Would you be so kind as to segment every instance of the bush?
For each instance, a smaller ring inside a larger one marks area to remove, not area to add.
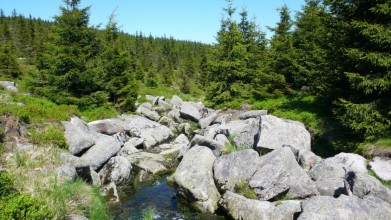
[[[0,219],[6,220],[10,219],[29,219],[33,220],[52,219],[53,217],[53,213],[43,201],[32,197],[31,195],[23,194],[11,194],[4,198],[0,202]]]
[[[117,111],[113,106],[109,105],[105,105],[105,106],[93,108],[89,108],[81,110],[81,117],[88,122],[89,122],[102,119],[114,117],[118,116],[118,112]]]
[[[13,184],[13,178],[6,172],[0,172],[0,198],[1,198],[10,194],[14,193],[15,191]]]
[[[40,131],[36,129],[31,129],[31,132],[30,141],[35,144],[53,144],[61,148],[66,149],[67,149],[67,145],[63,130],[58,127],[59,126],[52,125]]]

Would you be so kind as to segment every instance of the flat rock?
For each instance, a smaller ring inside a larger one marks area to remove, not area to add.
[[[387,159],[384,159],[379,157],[375,157],[370,163],[371,168],[377,176],[381,179],[385,181],[391,181],[391,160]]]
[[[159,172],[167,170],[167,168],[162,164],[156,161],[150,160],[141,160],[137,165],[139,168],[144,170],[149,173],[154,174],[155,174]]]
[[[331,219],[353,219],[357,220],[380,219],[389,219],[391,215],[391,205],[379,199],[374,198],[362,199],[353,196],[349,196],[341,195],[340,197],[336,198],[325,196],[315,196],[308,199],[302,202],[302,212],[298,218],[300,220],[309,220],[318,219],[322,220]]]
[[[143,115],[147,118],[153,121],[159,121],[160,117],[161,118],[159,114],[156,111],[150,110],[146,108],[142,108],[140,112]]]
[[[96,170],[98,169],[107,161],[121,150],[122,143],[118,141],[118,140],[111,136],[102,135],[98,140],[97,138],[95,145],[92,147],[84,154],[80,158],[80,159],[84,165],[85,164],[89,165],[92,169]]]
[[[267,110],[250,110],[252,111],[247,111],[240,114],[239,117],[241,120],[245,120],[251,118],[255,118],[260,117],[264,115],[267,115]]]
[[[180,116],[181,118],[193,121],[197,123],[202,117],[202,115],[199,108],[195,103],[189,102],[183,102],[181,106],[180,107]]]
[[[229,191],[227,191],[223,196],[223,197],[220,201],[220,205],[224,208],[231,218],[238,220],[265,220],[274,219],[289,220],[294,219],[295,214],[301,212],[301,206],[300,201],[284,201],[279,204],[263,201],[248,199],[242,196]]]
[[[195,146],[188,151],[177,168],[174,177],[174,183],[176,187],[178,199],[189,206],[194,208],[199,211],[209,213],[214,213],[218,206],[218,202],[220,198],[220,195],[215,185],[213,177],[213,172],[212,170],[214,161],[216,158],[213,153],[209,148],[200,146]]]
[[[298,164],[292,152],[289,148],[279,148],[264,156],[260,157],[260,163],[259,168],[252,177],[249,182],[250,187],[253,188],[257,195],[258,199],[263,200],[270,200],[283,193],[288,193],[285,195],[291,198],[306,198],[306,197],[318,194],[318,192],[315,184]]]
[[[135,130],[138,136],[144,139],[143,145],[146,150],[149,150],[154,147],[158,145],[167,141],[173,137],[173,133],[168,127],[140,116],[132,115],[122,115],[121,117],[125,122],[127,130]]]
[[[165,161],[165,159],[163,155],[140,151],[127,156],[128,157],[126,157],[131,164],[137,166],[140,162],[145,161],[154,161],[162,163],[166,162]]]
[[[201,119],[200,119],[198,123],[201,129],[204,129],[208,127],[218,116],[219,111],[214,111],[216,112],[213,112],[206,117]]]
[[[78,154],[84,150],[89,148],[95,144],[94,136],[92,132],[84,121],[79,118],[75,116],[74,115],[69,122],[62,122],[63,125],[65,129],[64,135],[68,144],[70,153],[74,155]]]
[[[116,133],[123,132],[125,127],[125,126],[124,122],[118,119],[102,119],[104,120],[99,120],[88,123],[88,125],[90,129],[100,133],[108,135],[112,135]]]
[[[270,115],[261,115],[260,129],[260,133],[259,140],[257,144],[257,148],[261,151],[268,151],[279,148],[285,146],[290,146],[295,148],[307,150],[311,151],[311,138],[310,134],[302,123],[285,119],[278,118],[274,116]]]
[[[247,182],[254,174],[258,168],[259,164],[259,156],[257,152],[251,149],[231,153],[217,158],[214,163],[213,168],[215,182],[218,187],[220,191],[224,191],[228,190],[233,191],[236,184],[243,181]]]

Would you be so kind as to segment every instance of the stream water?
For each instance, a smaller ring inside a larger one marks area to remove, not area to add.
[[[154,220],[164,220],[168,219],[179,220],[207,219],[214,220],[220,220],[224,219],[224,217],[212,215],[208,215],[186,211],[185,213],[181,208],[180,210],[176,197],[175,189],[166,182],[167,176],[163,176],[155,181],[150,185],[143,186],[138,189],[138,191],[132,194],[123,202],[122,207],[122,212],[115,217],[114,220],[138,220],[143,219],[143,213],[149,210],[153,210]]]

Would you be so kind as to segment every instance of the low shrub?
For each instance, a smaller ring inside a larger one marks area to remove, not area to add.
[[[11,194],[3,198],[0,202],[0,219],[8,220],[17,219],[29,219],[33,220],[52,219],[54,215],[51,209],[46,205],[44,201],[33,197],[27,194],[19,194]]]
[[[15,192],[16,190],[14,189],[13,182],[14,180],[9,173],[5,172],[0,172],[0,201],[2,197],[6,196]]]
[[[81,117],[86,121],[89,122],[102,119],[115,117],[118,116],[118,112],[117,111],[113,106],[109,105],[107,105],[103,106],[94,108],[89,108],[81,110],[80,113]]]
[[[35,129],[37,128],[30,129],[31,134],[30,139],[31,142],[35,144],[53,144],[61,148],[66,149],[67,149],[67,144],[66,140],[64,136],[64,131],[58,126],[52,125],[40,130]]]
[[[156,209],[153,207],[147,207],[143,209],[142,212],[142,220],[153,220],[156,213]]]

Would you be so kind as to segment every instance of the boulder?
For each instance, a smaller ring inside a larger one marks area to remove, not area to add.
[[[127,156],[126,158],[132,165],[133,166],[137,166],[143,161],[155,161],[160,163],[164,163],[166,160],[163,155],[146,152],[140,151]]]
[[[297,214],[301,212],[301,206],[300,201],[284,201],[279,204],[263,201],[248,199],[242,196],[229,191],[227,191],[223,196],[223,197],[220,201],[220,205],[224,208],[232,219],[239,220],[267,220],[272,219],[289,220],[294,219]]]
[[[159,153],[163,155],[175,154],[181,151],[181,149],[186,148],[189,144],[190,143],[188,139],[185,134],[180,134],[172,143],[158,146],[160,147],[159,148],[163,150],[163,151]],[[162,146],[163,146],[165,147],[163,148]]]
[[[217,134],[214,139],[219,142],[225,146],[229,145],[230,144],[231,144],[228,138],[223,134]]]
[[[0,81],[0,85],[2,85],[5,89],[9,91],[18,92],[18,90],[14,82],[10,81]]]
[[[171,110],[172,108],[172,106],[164,100],[160,99],[158,101],[158,106],[163,108],[163,109],[167,111],[167,110]]]
[[[259,168],[252,177],[249,182],[250,187],[253,188],[257,195],[258,199],[263,200],[270,200],[281,194],[286,193],[286,196],[290,198],[306,198],[306,197],[318,194],[315,183],[314,183],[298,164],[292,152],[289,148],[278,148],[270,153],[260,157],[260,163]]]
[[[144,170],[149,173],[154,174],[158,173],[159,172],[167,170],[167,168],[162,164],[156,161],[150,160],[141,160],[137,165],[140,169]]]
[[[251,148],[255,147],[258,141],[259,135],[259,119],[256,119],[252,118],[242,121],[243,120],[237,121],[232,121],[224,125],[221,125],[220,128],[222,130],[227,129],[229,134],[229,136],[233,136],[233,141],[236,147],[241,148]]]
[[[175,95],[171,98],[170,102],[172,105],[180,107],[178,106],[181,106],[183,103],[183,101],[179,96]]]
[[[156,98],[156,96],[150,95],[147,94],[146,96],[146,100],[151,101],[155,100]]]
[[[378,219],[388,219],[391,215],[391,206],[383,201],[375,198],[361,199],[353,196],[349,196],[341,195],[340,197],[336,198],[325,196],[315,196],[308,199],[302,202],[302,212],[298,218],[300,220],[325,219],[353,219],[357,220]]]
[[[181,106],[180,107],[180,117],[184,119],[193,121],[197,123],[202,117],[202,115],[199,108],[195,103],[189,102],[183,102]]]
[[[94,131],[104,134],[108,135],[112,135],[124,131],[125,126],[124,122],[118,119],[105,119],[103,120],[94,121],[89,123],[88,124],[89,128]]]
[[[365,158],[357,154],[349,153],[340,153],[331,158],[327,158],[337,163],[338,163],[348,171],[350,171],[358,173],[368,173],[367,167],[367,163]]]
[[[191,141],[190,146],[191,147],[198,145],[199,146],[204,146],[210,148],[215,156],[218,157],[222,154],[222,151],[224,147],[224,145],[219,142],[212,139],[210,139],[200,135],[195,135]]]
[[[379,157],[375,157],[370,163],[371,168],[377,176],[381,179],[385,181],[391,181],[391,160],[387,159],[384,159]]]
[[[131,181],[131,175],[132,167],[130,163],[125,157],[119,156],[115,156],[110,159],[103,167],[100,171],[99,174],[100,175],[102,184],[107,184],[111,182],[114,182],[118,187],[118,185],[122,185],[130,181]]]
[[[201,212],[214,213],[218,206],[218,202],[220,198],[220,195],[214,183],[212,170],[214,161],[216,158],[208,147],[197,146],[190,149],[186,154],[176,170],[174,177],[174,183],[176,187],[177,195],[179,200],[188,205],[188,207],[192,207]]]
[[[260,133],[259,140],[257,144],[257,149],[260,151],[268,151],[279,148],[284,146],[290,146],[295,148],[307,150],[311,151],[311,138],[310,133],[306,130],[304,125],[300,122],[283,119],[270,115],[261,115],[260,129]]]
[[[70,153],[74,155],[78,154],[84,150],[89,148],[95,144],[94,136],[92,132],[89,128],[87,124],[79,118],[75,116],[71,118],[70,122],[62,122],[65,129],[64,135],[68,144]]]
[[[251,149],[235,152],[219,157],[214,161],[213,170],[215,182],[220,191],[223,192],[227,190],[233,191],[236,184],[243,181],[247,182],[254,174],[258,168],[259,164],[259,156],[257,152]]]
[[[212,113],[207,116],[207,117],[200,119],[198,123],[201,129],[205,129],[206,128],[217,118],[219,111],[216,111]]]
[[[126,157],[134,153],[140,152],[140,150],[135,147],[135,146],[131,144],[126,144],[125,142],[125,144],[118,153],[117,155],[120,156]]]
[[[147,118],[153,121],[159,121],[160,117],[161,118],[159,114],[156,111],[150,110],[146,108],[142,108],[140,113],[146,117]]]
[[[214,124],[225,124],[229,122],[232,118],[232,114],[222,114],[224,115],[220,115],[211,123]]]
[[[141,114],[142,109],[145,108],[151,110],[152,108],[152,104],[149,102],[144,102],[146,103],[142,103],[137,109],[136,112],[140,114]]]
[[[169,117],[163,116],[163,118],[162,116],[158,122],[159,123],[168,127],[169,127],[171,131],[175,132],[177,131],[177,127],[178,125],[174,120]]]
[[[85,181],[86,182],[91,184],[95,186],[100,186],[102,185],[101,181],[100,176],[97,172],[90,167],[89,166],[85,166],[83,167],[77,167],[76,169],[77,177]]]
[[[322,158],[318,156],[311,151],[305,150],[301,150],[298,152],[298,156],[297,160],[300,166],[307,172],[316,164],[321,162],[322,160]]]
[[[168,127],[140,116],[132,115],[122,115],[121,117],[125,122],[127,130],[134,131],[138,131],[132,133],[135,133],[140,137],[144,139],[143,145],[146,150],[150,150],[151,148],[167,141],[173,137],[173,133]]]
[[[173,108],[169,113],[168,111],[167,117],[171,118],[172,119],[176,122],[178,123],[182,123],[183,120],[182,119],[180,115],[180,113],[179,109],[175,108]]]
[[[188,136],[192,134],[192,128],[190,124],[188,123],[182,123],[178,125],[178,130],[179,132],[184,134]]]
[[[101,135],[99,139],[97,139],[95,145],[93,146],[84,154],[80,158],[81,161],[89,166],[94,170],[98,170],[102,165],[121,150],[122,143],[118,141],[118,140],[111,136]]]
[[[267,115],[267,110],[254,110],[250,111],[247,111],[240,114],[239,117],[241,120],[245,120],[251,118],[255,118],[260,117],[264,115]]]
[[[368,196],[371,196],[378,197],[388,203],[391,204],[391,190],[383,185],[381,182],[374,177],[367,175],[369,174],[359,173],[349,172],[346,176],[347,183],[349,184],[350,189],[353,194],[360,198],[364,198]]]
[[[64,164],[56,169],[56,172],[58,176],[63,178],[67,180],[75,180],[77,175],[76,176],[76,171],[75,167],[68,164]]]
[[[346,188],[344,180],[340,178],[328,178],[324,179],[320,179],[315,182],[319,195],[327,196],[336,197],[336,198],[343,194],[347,195],[348,193],[346,190]]]

